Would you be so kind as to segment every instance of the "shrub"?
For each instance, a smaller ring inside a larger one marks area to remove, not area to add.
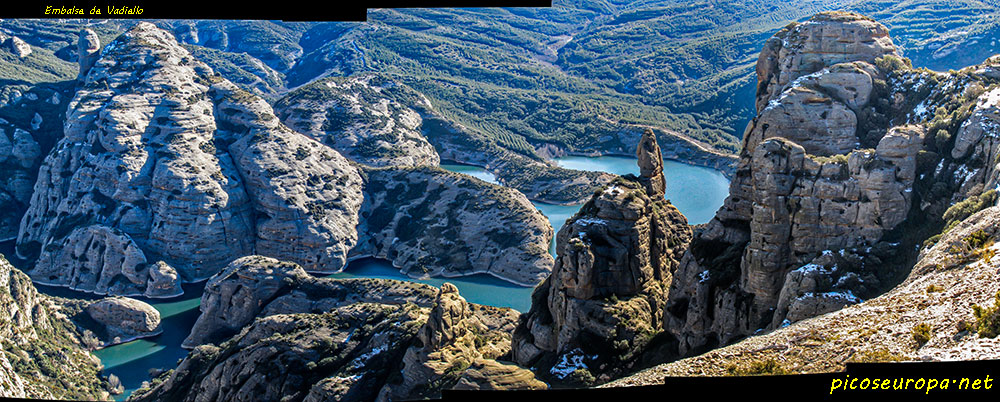
[[[912,328],[911,333],[914,339],[918,344],[918,346],[922,346],[930,340],[932,328],[929,324],[925,323],[920,323]]]
[[[734,376],[772,375],[780,375],[789,374],[790,372],[773,359],[768,359],[761,361],[754,361],[747,365],[742,366],[734,364],[727,366],[727,374]]]
[[[976,321],[973,328],[981,337],[990,338],[995,338],[1000,332],[1000,291],[994,297],[994,305],[989,308],[983,308],[977,305],[972,306]]]

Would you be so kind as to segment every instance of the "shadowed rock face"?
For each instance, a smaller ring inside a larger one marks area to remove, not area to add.
[[[360,209],[359,243],[351,252],[353,257],[369,255],[389,260],[404,273],[414,277],[429,275],[449,277],[476,274],[489,274],[525,286],[534,286],[550,273],[553,261],[548,249],[552,236],[552,229],[548,221],[524,195],[515,190],[491,184],[436,168],[403,168],[366,169],[365,200]]]
[[[510,353],[510,334],[516,324],[517,311],[466,303],[453,285],[445,284],[440,291],[424,284],[380,279],[358,279],[344,280],[311,277],[298,265],[260,256],[239,258],[208,282],[201,302],[202,313],[183,346],[194,349],[175,369],[165,374],[154,388],[137,390],[130,400],[275,400],[286,398],[311,401],[346,400],[370,401],[381,395],[432,395],[453,386],[501,389],[544,387],[527,370],[492,360]],[[399,377],[424,379],[420,387],[396,389]],[[469,366],[469,372],[455,369]]]
[[[857,14],[822,13],[805,23],[788,27],[767,41],[758,61],[757,117],[747,128],[738,172],[731,184],[729,196],[715,218],[696,234],[690,250],[685,254],[671,286],[668,305],[671,332],[678,336],[682,354],[741,338],[761,328],[780,326],[787,318],[799,319],[860,301],[849,292],[824,298],[817,295],[817,279],[795,269],[811,267],[828,270],[843,262],[825,255],[834,251],[874,245],[906,219],[912,206],[917,154],[924,147],[925,129],[919,126],[884,127],[885,100],[872,101],[875,96],[887,96],[885,72],[872,65],[879,56],[898,55],[884,26]],[[861,149],[864,143],[875,149]]]
[[[312,271],[331,272],[343,268],[347,253],[356,240],[357,211],[361,202],[361,176],[341,155],[281,125],[266,102],[237,88],[191,57],[168,33],[142,22],[107,46],[88,74],[67,111],[65,135],[41,167],[29,210],[22,220],[17,249],[21,258],[39,258],[30,275],[37,281],[100,294],[167,296],[176,295],[178,282],[210,277],[233,259],[256,252],[299,262]]]
[[[666,291],[679,259],[691,238],[691,230],[683,216],[663,196],[662,163],[656,144],[650,134],[640,142],[637,153],[643,177],[621,177],[594,196],[560,231],[557,238],[557,258],[553,273],[534,291],[532,309],[522,317],[514,336],[514,357],[519,364],[527,366],[542,364],[540,372],[548,371],[554,359],[580,350],[585,364],[595,375],[626,368],[653,336],[663,331]],[[550,373],[561,379],[565,376],[553,369]]]
[[[200,306],[201,314],[182,346],[190,348],[209,343],[220,343],[260,317],[274,314],[297,313],[318,313],[355,302],[378,302],[388,304],[400,304],[413,303],[425,308],[433,304],[434,291],[430,286],[408,282],[367,279],[339,280],[313,277],[296,264],[261,256],[247,256],[233,261],[221,272],[207,282]]]

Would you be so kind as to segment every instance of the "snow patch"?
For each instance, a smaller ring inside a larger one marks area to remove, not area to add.
[[[589,369],[583,361],[586,356],[580,348],[576,348],[567,353],[562,355],[559,362],[550,369],[550,373],[560,379],[563,379],[579,369]]]

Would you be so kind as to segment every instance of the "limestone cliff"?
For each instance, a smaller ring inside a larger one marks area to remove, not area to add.
[[[369,255],[389,260],[405,274],[415,277],[431,275],[449,277],[485,273],[525,286],[534,286],[551,271],[553,260],[548,250],[553,231],[545,217],[518,191],[435,168],[419,168],[365,169],[365,200],[360,210],[359,243],[351,253],[358,256]]]
[[[571,375],[576,380],[587,383],[587,376],[614,373],[629,368],[654,338],[664,330],[666,292],[679,259],[691,238],[691,230],[683,216],[664,197],[662,159],[651,132],[647,131],[637,149],[641,177],[624,176],[594,195],[560,231],[557,240],[557,261],[552,273],[533,293],[531,310],[522,317],[514,336],[514,357],[521,365],[541,367],[544,376],[562,380]]]
[[[300,400],[373,400],[387,383],[406,376],[403,357],[432,347],[448,353],[426,355],[449,366],[474,363],[464,382],[454,384],[451,371],[423,376],[431,384],[454,386],[505,387],[538,386],[528,371],[490,360],[510,353],[510,337],[517,315],[513,310],[466,304],[451,284],[445,284],[440,291],[423,284],[377,279],[342,280],[313,278],[297,265],[265,257],[251,256],[236,260],[207,284],[202,300],[202,313],[184,345],[195,349],[178,366],[155,380],[154,384],[133,394],[132,400],[275,400],[285,398]]]
[[[903,283],[884,295],[828,314],[808,319],[763,335],[751,337],[732,345],[697,356],[658,366],[611,383],[605,386],[627,386],[661,384],[665,376],[823,373],[843,370],[848,362],[938,361],[949,360],[996,360],[1000,339],[996,335],[996,315],[1000,308],[997,296],[1000,292],[999,259],[995,258],[1000,220],[1000,207],[994,206],[969,217],[945,234],[936,245],[921,252],[921,258]],[[988,313],[977,319],[977,307]],[[990,322],[989,311],[994,314]]]
[[[396,98],[406,98],[410,102],[420,103],[422,108],[431,109],[430,102],[420,94],[391,80],[375,75],[361,75],[348,78],[328,78],[299,89],[284,97],[275,104],[276,113],[286,125],[334,148],[350,159],[369,166],[435,166],[441,161],[434,148],[421,134],[423,123],[420,113]]]
[[[670,331],[678,337],[681,354],[690,354],[856,303],[887,290],[911,267],[922,242],[945,224],[948,207],[996,186],[992,156],[990,105],[997,103],[985,89],[997,82],[990,74],[992,62],[947,74],[915,69],[899,56],[884,27],[865,17],[844,13],[823,13],[804,23],[786,28],[767,42],[758,62],[757,116],[746,129],[739,167],[730,188],[730,194],[714,219],[698,231],[672,282],[667,306]]]
[[[36,290],[27,276],[12,266],[0,254],[0,397],[25,398],[102,400],[110,397],[105,390],[105,383],[99,378],[100,362],[81,347],[73,326],[54,303]]]
[[[341,155],[281,125],[265,102],[236,88],[189,55],[169,33],[142,22],[104,48],[69,106],[63,137],[41,166],[30,206],[21,223],[16,250],[21,258],[38,259],[30,274],[35,281],[101,294],[167,296],[176,295],[178,282],[208,278],[232,259],[255,252],[296,261],[315,271],[336,271],[346,263],[346,254],[356,240],[357,210],[361,202],[359,174]]]
[[[16,238],[20,219],[28,208],[37,174],[45,155],[50,151],[54,144],[62,135],[62,129],[66,107],[72,93],[72,83],[60,83],[31,85],[16,83],[0,84],[0,242]]]

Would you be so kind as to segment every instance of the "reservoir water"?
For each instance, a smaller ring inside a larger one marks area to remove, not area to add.
[[[184,285],[185,295],[170,299],[141,299],[153,305],[161,314],[163,332],[157,336],[133,341],[109,347],[95,352],[105,366],[105,373],[118,375],[127,391],[114,399],[123,400],[144,382],[149,380],[151,370],[162,370],[174,368],[179,360],[186,356],[187,351],[179,346],[200,314],[198,308],[204,283]],[[362,258],[349,263],[343,272],[330,276],[337,278],[369,277],[415,281],[438,287],[446,281],[457,286],[462,296],[470,302],[501,307],[509,307],[525,313],[529,308],[532,288],[518,286],[488,275],[478,275],[456,278],[439,278],[413,279],[402,274],[387,261],[370,258]],[[712,217],[728,193],[728,180],[718,171],[666,160],[664,169],[667,185],[666,196],[686,216],[691,224],[705,223]],[[557,164],[571,169],[601,171],[616,174],[639,173],[635,159],[620,157],[589,157],[571,156],[557,159]],[[578,211],[580,205],[556,205],[532,202],[548,218],[557,233],[564,223]],[[441,167],[450,171],[466,174],[493,183],[498,183],[493,174],[479,167],[442,163]],[[64,293],[45,286],[45,293]],[[11,248],[13,242],[4,242],[2,249]],[[93,298],[79,293],[76,297]],[[554,255],[554,241],[551,250]]]

